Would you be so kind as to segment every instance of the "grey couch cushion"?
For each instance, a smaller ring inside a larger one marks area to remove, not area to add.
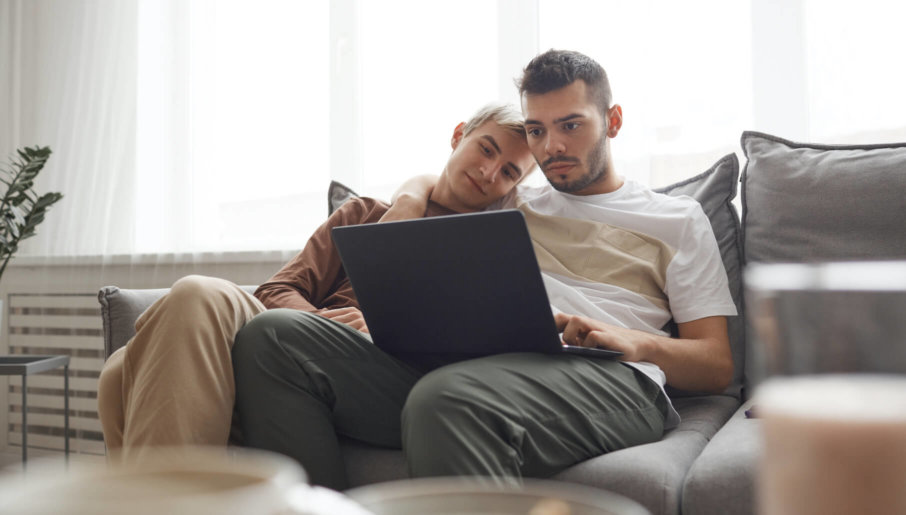
[[[906,231],[902,228],[906,214],[906,143],[879,145],[839,146],[796,143],[759,132],[744,132],[741,139],[742,147],[748,159],[742,179],[744,262],[809,262],[834,260],[903,258],[906,254]]]
[[[730,154],[720,159],[708,170],[692,178],[655,190],[673,196],[687,195],[698,201],[709,219],[716,238],[728,279],[729,288],[738,313],[736,317],[728,317],[728,330],[734,363],[734,374],[732,382],[725,393],[739,398],[744,380],[745,358],[745,333],[742,294],[742,253],[739,216],[732,202],[736,195],[739,172],[738,160],[735,154]],[[685,393],[670,390],[671,398]]]
[[[606,454],[574,466],[556,475],[552,479],[585,484],[613,491],[639,502],[655,514],[679,514],[682,487],[687,471],[706,444],[736,409],[738,402],[730,396],[716,395],[677,399],[675,404],[682,418],[681,424],[659,441]],[[405,457],[402,451],[373,447],[350,441],[343,441],[344,460],[352,487],[383,481],[406,478],[408,474]]]
[[[556,475],[554,479],[575,482],[610,490],[630,498],[642,504],[654,514],[680,514],[681,493],[687,472],[696,458],[712,437],[738,407],[738,401],[733,397],[721,395],[678,398],[674,403],[682,419],[679,426],[667,434],[662,440],[609,453],[576,465]]]
[[[328,216],[329,216],[349,199],[358,196],[351,188],[337,181],[332,180],[329,185],[328,190]]]
[[[745,418],[745,410],[749,408],[749,403],[740,408],[714,437],[695,462],[687,477],[682,496],[682,513],[700,515],[752,515],[755,511],[756,481],[758,461],[761,454],[761,421]]]
[[[341,438],[341,448],[349,482],[350,488],[381,482],[409,478],[407,461],[403,450],[378,447],[361,443],[351,439]]]

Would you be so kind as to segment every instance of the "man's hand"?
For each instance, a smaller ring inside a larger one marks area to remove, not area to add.
[[[438,181],[438,177],[433,175],[421,175],[409,179],[402,184],[393,195],[391,208],[383,215],[379,222],[413,219],[423,217],[434,188]]]
[[[347,308],[330,309],[319,312],[320,316],[345,324],[363,333],[369,333],[368,329],[361,311],[357,308],[353,307],[345,307]]]
[[[426,209],[428,196],[416,196],[407,192],[403,192],[398,195],[388,211],[380,218],[379,222],[383,222],[404,220],[415,219],[423,217]]]
[[[556,326],[563,332],[563,339],[566,344],[587,347],[599,347],[624,352],[620,360],[634,362],[644,361],[658,365],[666,375],[667,383],[683,390],[718,393],[728,386],[733,376],[733,361],[728,339],[726,318],[722,316],[713,316],[678,324],[679,339],[615,326],[582,316],[559,313],[555,317]]]
[[[621,361],[643,361],[643,352],[641,347],[640,332],[607,324],[579,315],[569,315],[562,313],[556,313],[555,320],[558,330],[563,332],[562,338],[565,344],[574,346],[587,347],[598,347],[622,352]]]

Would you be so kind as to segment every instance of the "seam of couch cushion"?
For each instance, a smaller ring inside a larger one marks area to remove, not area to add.
[[[867,150],[893,148],[901,148],[906,147],[906,142],[883,143],[871,144],[824,144],[801,142],[796,142],[777,136],[757,131],[744,131],[741,136],[741,142],[744,155],[747,149],[744,144],[747,139],[753,137],[758,137],[786,145],[792,148],[805,148],[821,150]]]
[[[119,288],[115,286],[105,286],[98,291],[98,300],[101,306],[101,310],[103,333],[105,352],[105,360],[111,355],[112,334],[112,328],[110,316],[110,304],[108,296],[118,294]]]

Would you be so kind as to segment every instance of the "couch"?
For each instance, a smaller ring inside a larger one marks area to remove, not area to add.
[[[732,383],[721,395],[671,390],[670,394],[683,421],[659,441],[606,454],[575,465],[551,479],[585,484],[619,493],[639,502],[654,514],[752,514],[755,509],[755,474],[760,446],[759,420],[745,417],[753,387],[753,344],[747,337],[743,300],[743,270],[747,263],[906,258],[906,233],[901,225],[906,213],[906,145],[833,146],[796,143],[758,132],[744,132],[741,141],[746,163],[741,177],[736,153],[722,157],[707,172],[658,190],[668,195],[687,195],[699,201],[711,222],[728,276],[731,293],[740,314],[727,321],[735,368]],[[134,333],[133,323],[140,313],[168,290],[131,290],[108,286],[99,291],[107,355],[125,344]],[[355,486],[407,477],[403,452],[347,441],[342,445],[351,485]],[[354,193],[338,184],[331,184],[328,201],[330,212]],[[742,219],[732,202],[741,190]]]

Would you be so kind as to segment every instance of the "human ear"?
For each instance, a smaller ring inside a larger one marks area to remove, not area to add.
[[[607,136],[611,138],[615,137],[619,132],[622,125],[622,109],[620,105],[615,104],[607,111],[607,117],[608,125]]]
[[[454,150],[456,149],[464,136],[464,132],[463,131],[465,126],[465,122],[460,122],[455,128],[451,141],[451,145]]]

